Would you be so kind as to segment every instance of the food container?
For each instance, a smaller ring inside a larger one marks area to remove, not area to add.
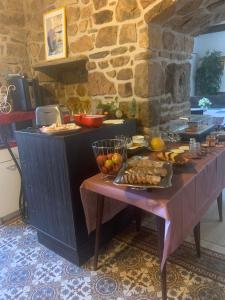
[[[210,126],[214,125],[213,122],[213,117],[208,115],[189,115],[191,116],[185,118],[185,117],[180,119],[184,119],[183,120],[187,119],[187,127],[185,131],[189,133],[196,133],[200,132],[204,130]]]
[[[144,142],[144,136],[140,135],[136,135],[132,137],[132,140],[134,144],[138,144],[142,145]]]
[[[95,156],[98,167],[104,178],[112,178],[116,177],[126,159],[126,147],[125,143],[121,140],[117,139],[107,139],[103,140],[100,140],[93,143],[92,146]]]
[[[104,120],[104,116],[102,115],[89,115],[81,114],[77,114],[73,116],[76,124],[88,127],[92,127],[97,128],[101,126]]]
[[[201,151],[201,144],[198,142],[192,142],[191,144],[190,142],[189,151],[191,158],[197,159],[195,158],[200,158],[202,154]]]
[[[206,138],[206,142],[209,147],[215,147],[216,145],[217,140],[215,135],[208,135]]]
[[[167,188],[172,186],[172,182],[173,170],[171,162],[161,162],[152,160],[148,157],[142,156],[133,156],[132,158],[128,159],[127,163],[123,165],[117,176],[114,181],[114,184],[121,186],[125,186],[137,189],[161,188]]]

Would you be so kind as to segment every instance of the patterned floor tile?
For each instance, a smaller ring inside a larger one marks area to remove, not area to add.
[[[108,244],[101,252],[98,271],[92,271],[92,261],[87,262],[83,267],[76,266],[67,261],[38,243],[36,231],[18,221],[8,225],[0,227],[0,300],[152,300],[161,300],[160,284],[159,263],[157,256],[156,236],[154,232],[144,226],[138,236],[132,225]],[[225,273],[224,266],[225,256],[203,248],[203,254],[201,259],[196,258],[194,246],[189,243],[185,243],[168,262],[168,300],[225,300]]]

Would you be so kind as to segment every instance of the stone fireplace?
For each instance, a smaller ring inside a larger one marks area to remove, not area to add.
[[[190,111],[189,96],[190,59],[193,47],[193,36],[203,32],[209,26],[225,19],[224,15],[225,9],[224,0],[71,0],[27,0],[20,2],[23,9],[24,19],[25,41],[28,59],[32,76],[37,77],[46,92],[45,98],[46,104],[57,101],[65,105],[68,100],[75,97],[82,98],[90,98],[94,107],[99,100],[106,101],[112,101],[118,97],[121,109],[129,115],[129,107],[132,99],[135,98],[137,102],[137,116],[141,128],[147,133],[150,128],[159,126],[177,118]],[[61,75],[61,80],[48,73],[34,71],[32,66],[45,60],[43,28],[42,18],[43,14],[62,5],[66,6],[67,23],[68,57],[73,58],[81,55],[87,59],[86,68],[75,69],[68,74]],[[3,1],[3,9],[0,5],[0,14],[7,4],[19,3],[15,0]],[[82,79],[87,75],[86,80],[80,81],[77,74],[80,72]],[[23,62],[24,70],[27,71],[27,63]],[[0,37],[5,36],[2,32]]]

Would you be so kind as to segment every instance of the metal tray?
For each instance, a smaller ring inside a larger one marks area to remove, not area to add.
[[[66,128],[66,127],[62,129],[56,129],[48,131],[42,131],[42,130],[40,127],[39,129],[41,133],[49,135],[60,134],[64,133],[68,133],[76,131],[82,127],[79,126],[77,126],[73,128]]]
[[[155,185],[133,184],[129,184],[121,183],[121,178],[125,173],[126,169],[127,171],[128,165],[126,164],[125,163],[114,180],[113,182],[115,185],[129,187],[136,189],[153,189],[151,188],[157,189],[155,188],[161,189],[168,188],[172,186],[173,168],[171,163],[169,162],[163,162],[163,168],[164,166],[167,170],[167,174],[161,181],[159,185]],[[147,159],[149,158],[143,157],[138,157],[141,159]]]

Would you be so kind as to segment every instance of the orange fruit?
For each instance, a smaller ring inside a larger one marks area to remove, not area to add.
[[[105,167],[109,170],[113,168],[113,164],[112,160],[107,159],[104,164]]]
[[[112,160],[114,164],[121,164],[122,162],[122,156],[118,153],[114,153],[112,157]]]

